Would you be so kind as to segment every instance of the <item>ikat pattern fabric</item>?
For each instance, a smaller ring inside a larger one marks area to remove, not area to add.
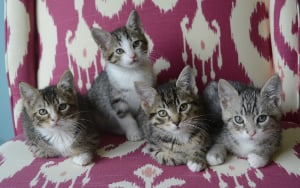
[[[297,0],[167,0],[115,0],[111,1],[101,0],[66,0],[62,1],[48,0],[5,0],[5,10],[6,66],[16,138],[0,146],[0,187],[121,187],[125,188],[152,187],[300,187],[300,139],[299,68],[299,5]],[[137,9],[150,45],[150,55],[159,84],[175,78],[187,63],[197,70],[197,82],[200,92],[209,81],[222,78],[247,82],[260,86],[274,73],[278,73],[282,79],[283,91],[283,111],[286,115],[283,125],[283,142],[282,147],[269,166],[259,169],[251,169],[245,159],[231,157],[225,164],[210,168],[202,172],[191,173],[186,166],[169,167],[160,165],[142,152],[144,142],[130,142],[119,136],[107,135],[102,140],[95,163],[84,167],[74,165],[69,158],[35,159],[24,142],[21,125],[21,113],[22,107],[18,87],[19,81],[25,81],[39,88],[56,83],[65,69],[70,69],[74,74],[78,90],[84,93],[91,85],[94,79],[105,67],[96,44],[91,37],[90,28],[97,27],[110,31],[125,24],[129,14],[133,9]]]
[[[98,49],[90,34],[90,27],[98,27],[110,31],[125,24],[131,9],[137,9],[150,44],[150,55],[159,83],[175,78],[186,64],[192,65],[197,71],[197,83],[201,90],[208,81],[221,78],[251,82],[258,86],[262,85],[274,71],[281,76],[283,87],[283,112],[290,112],[293,121],[300,122],[299,103],[299,47],[298,0],[228,0],[224,1],[214,0],[173,0],[169,1],[159,0],[119,0],[113,1],[93,0],[89,1],[75,0],[56,1],[52,0],[12,0],[6,2],[5,20],[6,36],[6,62],[15,131],[16,135],[22,132],[20,119],[21,103],[18,88],[18,83],[23,80],[41,88],[58,81],[59,77],[66,69],[70,69],[75,76],[78,88],[81,92],[85,92],[104,66]]]
[[[160,165],[141,151],[145,145],[143,141],[137,142],[126,141],[124,137],[109,135],[101,139],[103,140],[98,151],[98,156],[95,163],[82,167],[74,164],[71,159],[63,158],[56,158],[44,159],[34,158],[27,145],[25,145],[23,137],[19,136],[15,139],[0,146],[0,187],[6,188],[7,187],[57,187],[61,188],[68,187],[85,187],[89,188],[93,187],[128,188],[159,188],[182,187],[190,188],[203,187],[219,187],[223,188],[240,187],[249,187],[298,188],[300,184],[300,129],[299,124],[283,122],[283,133],[282,146],[279,152],[274,156],[273,160],[268,166],[258,169],[254,169],[250,167],[246,159],[239,158],[231,156],[224,164],[208,168],[202,172],[194,173],[189,170],[186,165],[173,167]]]
[[[148,187],[300,187],[300,111],[299,96],[300,92],[299,19],[299,1],[295,0],[142,0],[93,0],[89,1],[73,0],[56,1],[52,0],[5,0],[5,44],[6,50],[5,59],[16,138],[0,146],[0,187],[120,187],[127,188]],[[150,45],[150,56],[160,84],[174,77],[175,79],[186,64],[193,66],[197,71],[197,82],[200,92],[209,81],[221,78],[242,81],[260,86],[274,73],[279,73],[283,87],[283,111],[286,115],[282,123],[283,131],[282,146],[269,166],[259,169],[251,169],[245,159],[231,157],[222,165],[209,168],[202,172],[191,173],[186,166],[169,167],[160,165],[142,152],[145,142],[129,142],[120,136],[106,135],[102,140],[95,163],[84,167],[74,165],[70,159],[64,158],[39,159],[34,157],[25,144],[22,133],[21,116],[22,107],[17,83],[24,81],[41,88],[57,82],[63,72],[68,68],[73,72],[78,90],[85,93],[96,77],[105,67],[98,49],[90,33],[90,27],[97,27],[110,31],[125,24],[128,16],[132,9],[137,9]]]

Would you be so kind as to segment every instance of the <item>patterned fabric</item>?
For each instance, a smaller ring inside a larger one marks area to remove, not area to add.
[[[11,0],[6,2],[6,12],[5,16],[6,30],[6,63],[9,82],[14,122],[15,133],[18,134],[22,132],[20,120],[21,104],[18,88],[19,81],[25,81],[41,88],[58,81],[60,76],[65,69],[71,69],[75,76],[79,90],[84,93],[104,66],[97,47],[90,34],[90,26],[99,27],[109,31],[125,24],[131,10],[136,9],[140,15],[145,31],[150,42],[151,58],[160,84],[177,76],[186,63],[196,68],[198,74],[197,79],[198,86],[201,90],[208,81],[221,78],[251,82],[259,86],[263,84],[272,73],[277,72],[282,79],[283,87],[283,112],[292,112],[289,117],[290,121],[300,122],[299,99],[299,64],[298,60],[299,42],[298,5],[296,0],[256,0],[252,1],[238,0],[221,1],[217,0],[191,0],[187,2],[183,0],[164,1],[160,0],[131,0],[106,1],[98,0],[90,1],[76,0],[57,1],[47,0],[36,1],[26,0]]]
[[[6,0],[5,9],[6,63],[16,138],[0,146],[0,187],[150,187],[250,187],[300,187],[300,130],[299,77],[300,73],[299,56],[299,17],[297,0],[200,0],[116,0],[112,1],[94,0],[90,1],[76,0],[55,1],[51,0]],[[98,49],[90,34],[90,27],[98,27],[110,31],[125,24],[131,9],[137,9],[150,44],[151,58],[159,84],[175,78],[187,63],[197,69],[197,82],[200,90],[211,80],[222,78],[250,82],[260,87],[275,71],[281,76],[283,87],[283,110],[286,114],[283,124],[283,146],[270,165],[261,169],[251,169],[245,159],[231,157],[225,164],[211,168],[199,173],[191,173],[186,166],[170,167],[160,165],[141,152],[145,142],[130,142],[119,136],[106,135],[102,140],[97,159],[95,163],[85,167],[80,167],[73,164],[70,159],[63,158],[43,159],[34,158],[23,140],[20,116],[22,107],[18,87],[19,81],[25,81],[39,88],[56,83],[65,69],[70,69],[74,74],[78,90],[84,93],[104,66]]]
[[[109,187],[114,188],[118,187],[127,188],[152,188],[185,187],[189,188],[194,187],[268,187],[276,188],[283,187],[293,188],[299,187],[300,183],[300,127],[296,124],[285,122],[283,124],[283,143],[280,150],[269,165],[260,169],[251,169],[246,159],[230,157],[224,164],[210,168],[198,173],[191,172],[185,165],[173,167],[159,165],[147,155],[142,152],[143,147],[145,146],[144,142],[134,142],[126,141],[123,137],[107,135],[104,139],[98,152],[99,156],[94,164],[83,167],[75,165],[70,159],[62,158],[40,159],[34,158],[32,154],[24,143],[23,138],[19,137],[0,146],[0,187],[85,187],[89,188],[94,187]]]

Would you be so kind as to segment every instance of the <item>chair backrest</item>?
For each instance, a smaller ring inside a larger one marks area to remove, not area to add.
[[[139,13],[142,24],[149,40],[152,61],[160,83],[176,77],[185,65],[189,64],[197,69],[197,83],[201,92],[207,82],[221,78],[246,82],[252,82],[259,87],[276,71],[282,79],[283,91],[283,112],[294,112],[287,116],[293,121],[300,121],[299,100],[299,63],[298,59],[299,45],[298,1],[288,0],[255,0],[251,1],[239,0],[203,0],[143,1],[129,0],[107,1],[75,1],[71,0],[57,1],[6,0],[5,24],[6,22],[6,63],[8,74],[15,129],[16,134],[22,132],[20,118],[22,106],[18,89],[18,82],[24,81],[41,88],[53,83],[57,83],[60,76],[67,68],[73,72],[79,91],[85,92],[103,67],[99,51],[90,33],[90,28],[94,26],[110,31],[125,24],[131,10],[136,9]]]

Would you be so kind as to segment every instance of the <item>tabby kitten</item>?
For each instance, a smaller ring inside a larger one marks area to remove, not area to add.
[[[191,171],[196,172],[206,168],[206,161],[205,157],[210,145],[210,138],[208,132],[208,125],[204,122],[203,109],[198,95],[198,91],[195,80],[195,75],[192,68],[187,65],[182,71],[176,81],[171,81],[165,84],[158,86],[156,90],[144,83],[138,82],[135,85],[137,91],[141,99],[141,106],[148,119],[142,127],[147,141],[147,145],[144,149],[145,153],[149,153],[151,157],[159,163],[162,164],[175,166],[176,165],[186,164]]]
[[[261,89],[235,82],[228,82],[222,79],[218,83],[214,82],[210,83],[204,90],[204,95],[210,105],[211,109],[216,112],[221,112],[222,117],[224,124],[223,129],[216,139],[216,142],[207,154],[207,160],[210,165],[217,165],[222,163],[226,160],[227,150],[240,157],[246,157],[251,167],[258,168],[267,165],[274,152],[279,148],[281,139],[281,129],[280,125],[281,113],[281,83],[278,75],[274,75],[267,81]]]
[[[92,104],[94,104],[95,114],[102,129],[121,134],[126,134],[127,139],[133,141],[139,140],[143,138],[143,134],[139,128],[136,118],[140,104],[140,101],[134,88],[134,81],[140,81],[145,82],[150,85],[154,85],[155,81],[155,77],[153,72],[152,65],[148,56],[148,43],[146,38],[138,15],[136,11],[132,11],[125,26],[117,29],[112,32],[111,33],[100,29],[94,28],[91,31],[93,37],[100,49],[102,57],[105,61],[105,69],[95,80],[88,92],[88,97]]]
[[[80,165],[86,165],[91,162],[98,146],[99,137],[92,120],[89,116],[86,100],[77,93],[74,85],[73,76],[70,71],[66,71],[62,76],[58,84],[54,86],[49,86],[43,89],[39,90],[22,81],[19,85],[20,93],[23,100],[24,109],[23,110],[23,127],[27,143],[36,157],[48,158],[49,157],[68,156],[73,158],[73,162]]]

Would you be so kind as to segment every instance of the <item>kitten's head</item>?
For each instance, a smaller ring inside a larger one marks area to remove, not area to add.
[[[93,37],[100,49],[103,57],[107,63],[109,63],[124,67],[135,67],[143,63],[148,62],[148,43],[146,38],[137,12],[134,9],[129,16],[127,22],[125,26],[117,29],[111,33],[97,28],[92,28],[91,32]]]
[[[141,106],[142,108],[148,116],[154,129],[165,132],[172,135],[179,135],[182,133],[190,133],[197,128],[200,118],[202,110],[199,104],[199,98],[197,92],[198,92],[195,80],[195,75],[192,68],[187,65],[182,71],[179,76],[176,82],[175,81],[171,81],[163,85],[159,86],[155,89],[140,82],[135,83],[136,90],[139,95],[141,99]]]
[[[264,135],[272,134],[280,130],[281,106],[281,84],[280,79],[278,75],[274,75],[267,81],[261,89],[250,87],[245,87],[242,89],[237,89],[233,85],[226,81],[221,79],[218,84],[218,93],[220,100],[220,105],[222,109],[222,113],[223,119],[228,129],[232,134],[244,139],[251,139],[256,140],[264,137]]]
[[[43,128],[60,126],[74,124],[74,123],[78,117],[78,106],[77,95],[76,90],[74,86],[73,76],[70,71],[66,71],[62,76],[58,84],[54,86],[49,86],[43,89],[39,90],[33,87],[26,83],[22,82],[19,84],[19,88],[21,96],[22,97],[25,110],[35,126]]]

